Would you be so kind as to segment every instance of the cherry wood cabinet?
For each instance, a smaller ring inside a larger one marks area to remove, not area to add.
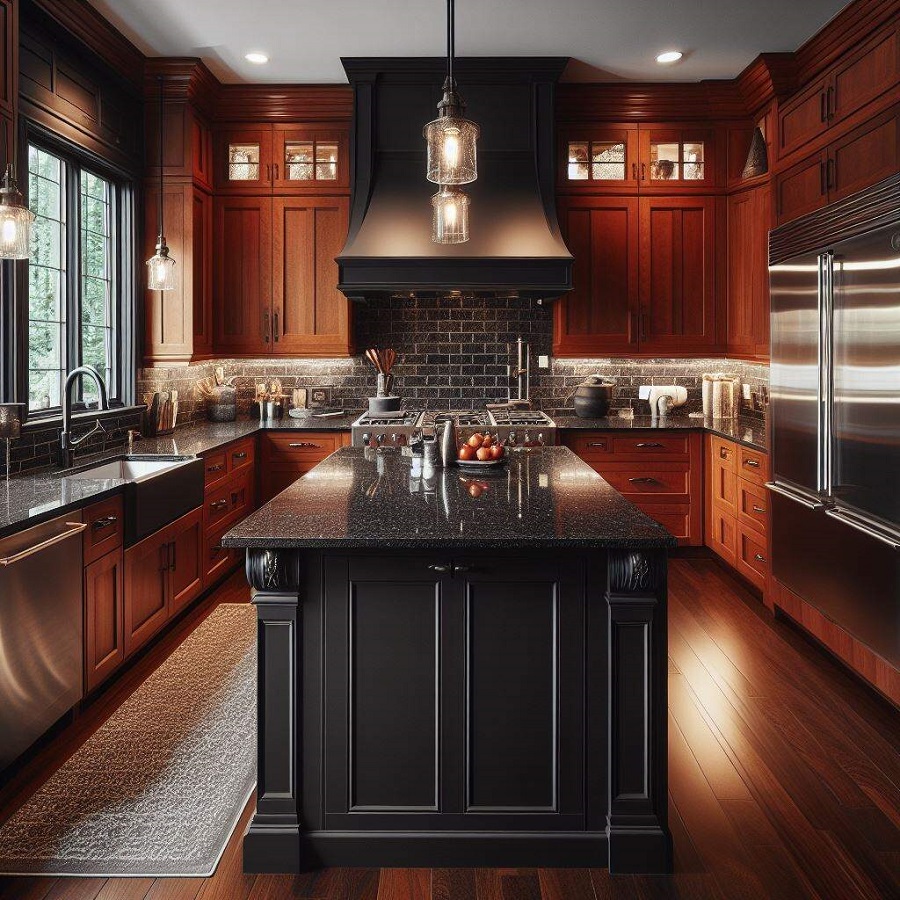
[[[85,691],[90,692],[107,678],[121,665],[125,658],[124,607],[124,564],[122,548],[120,547],[89,564],[84,571],[85,607]]]
[[[268,197],[223,196],[216,198],[214,213],[215,294],[217,305],[215,319],[215,347],[216,351],[252,355],[269,354],[272,343],[272,199]]]
[[[556,303],[554,313],[554,355],[582,356],[597,352],[626,354],[638,348],[639,282],[639,201],[636,197],[604,196],[600,197],[567,197],[560,200],[559,219],[563,236],[574,257],[573,274],[573,290]]]
[[[640,183],[639,139],[637,125],[611,125],[600,127],[566,129],[561,131],[558,144],[558,158],[559,164],[557,180],[559,189],[566,192],[636,193]]]
[[[347,196],[277,197],[224,195],[215,200],[215,294],[219,308],[215,317],[215,350],[239,355],[346,356],[352,351],[350,302],[337,290],[338,274],[335,259],[346,237],[350,204]]]
[[[159,631],[169,619],[199,596],[203,588],[203,557],[202,508],[198,508],[125,550],[124,558],[124,642],[126,659]]]
[[[641,192],[671,193],[708,192],[719,182],[718,162],[716,150],[716,135],[712,129],[692,127],[643,126],[639,128],[640,148],[639,180]]]
[[[885,112],[867,121],[835,141],[826,148],[778,174],[775,181],[778,225],[857,192],[900,171],[900,106],[895,106]]]
[[[640,198],[640,303],[639,343],[642,352],[673,355],[711,351],[719,345],[716,282],[716,199],[712,197]]]
[[[730,195],[728,201],[727,246],[727,349],[730,355],[760,359],[769,359],[768,233],[772,225],[771,189],[767,184]]]
[[[9,124],[11,140],[15,133],[11,126],[15,116],[18,87],[18,0],[0,0],[0,48],[3,52],[0,61],[0,118]]]
[[[267,433],[261,434],[261,501],[265,503],[312,469],[317,464],[339,448],[349,444],[350,433],[333,431],[319,432],[299,431],[301,432]]]
[[[216,191],[227,191],[234,194],[245,193],[259,194],[271,191],[273,176],[273,134],[271,124],[253,124],[230,126],[226,129],[217,129],[214,136],[214,157],[215,163],[214,180]]]
[[[273,338],[272,351],[277,354],[334,356],[349,356],[352,348],[349,300],[337,289],[338,271],[335,259],[342,248],[346,237],[349,217],[349,199],[345,197],[317,197],[278,197],[273,200],[273,219],[272,305]]]

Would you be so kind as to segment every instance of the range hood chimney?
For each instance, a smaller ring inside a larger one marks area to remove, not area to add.
[[[480,124],[477,181],[465,187],[470,199],[470,240],[461,244],[438,244],[431,242],[431,196],[437,188],[426,180],[426,148],[421,129],[434,115],[445,75],[445,58],[346,58],[342,61],[354,91],[354,123],[351,158],[353,196],[348,240],[339,256],[339,289],[354,301],[393,295],[520,296],[553,299],[572,289],[572,258],[559,233],[554,200],[554,90],[567,58],[523,58],[462,58],[455,60],[455,71],[467,105],[466,116]]]

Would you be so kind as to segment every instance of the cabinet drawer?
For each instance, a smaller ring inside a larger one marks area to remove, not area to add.
[[[282,461],[287,460],[320,461],[341,447],[341,434],[337,432],[303,432],[299,431],[294,433],[272,434],[267,434],[263,437],[267,442],[269,454],[273,457],[277,457]]]
[[[226,447],[228,471],[233,474],[253,466],[255,457],[255,440],[251,438]]]
[[[710,439],[710,449],[714,460],[721,466],[731,472],[735,472],[737,468],[737,445],[732,441],[711,434]]]
[[[208,487],[218,482],[227,477],[228,473],[228,457],[225,449],[221,449],[204,454],[205,474],[205,485]]]
[[[765,540],[755,529],[746,527],[739,522],[737,529],[737,553],[734,565],[738,572],[758,588],[764,591],[768,567]]]
[[[121,547],[123,543],[123,501],[121,496],[115,496],[88,506],[83,513],[83,520],[88,526],[83,533],[84,562],[85,566],[97,560],[111,550]]]
[[[654,502],[649,502],[642,498],[631,498],[635,505],[661,525],[682,543],[689,543],[692,537],[691,508],[690,504],[674,504]]]
[[[690,469],[687,463],[660,463],[650,466],[646,465],[638,466],[627,463],[602,463],[595,463],[594,468],[617,490],[632,499],[636,496],[652,495],[660,499],[678,498],[688,500],[690,496]]]
[[[204,576],[204,587],[210,586],[232,567],[239,557],[239,551],[222,547],[221,542],[223,535],[232,526],[229,524],[221,528],[216,529],[205,535],[203,564]]]
[[[738,502],[738,520],[741,525],[756,529],[764,538],[767,528],[768,494],[767,490],[754,483],[742,478],[738,488],[739,493]]]
[[[577,432],[566,434],[563,439],[563,443],[582,459],[588,461],[598,458],[608,458],[612,451],[612,438],[608,433]]]
[[[204,511],[204,528],[208,529],[226,522],[232,522],[247,515],[252,508],[253,499],[252,482],[253,471],[248,470],[244,474],[228,480],[225,484],[214,487],[206,491]]]
[[[740,477],[761,486],[768,480],[768,459],[767,454],[746,447],[740,446],[738,450],[738,472]]]
[[[681,457],[688,458],[690,448],[689,435],[664,436],[657,432],[638,436],[612,436],[612,452],[617,456],[627,456],[637,458],[662,458]]]
[[[735,565],[737,537],[736,517],[713,505],[706,529],[706,545],[731,565]]]

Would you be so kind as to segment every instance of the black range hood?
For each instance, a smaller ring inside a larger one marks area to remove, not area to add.
[[[553,300],[572,288],[572,258],[559,232],[554,201],[554,88],[568,58],[459,58],[454,63],[460,92],[466,103],[466,116],[479,124],[478,180],[463,187],[470,198],[470,239],[466,243],[442,245],[431,241],[431,196],[438,189],[425,178],[426,150],[421,128],[435,116],[446,71],[445,58],[346,58],[342,61],[354,91],[354,124],[351,149],[352,207],[348,240],[339,256],[339,289],[354,301],[396,295],[526,296]]]

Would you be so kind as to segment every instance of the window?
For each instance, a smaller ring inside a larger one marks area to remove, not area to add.
[[[131,241],[122,237],[131,233],[123,217],[124,193],[128,185],[53,146],[28,143],[28,203],[36,215],[31,256],[28,268],[27,391],[29,412],[59,409],[67,373],[79,365],[92,365],[103,375],[111,399],[123,400],[125,347],[129,344],[121,326],[121,297],[133,295],[121,282],[123,253],[131,252]],[[75,403],[90,403],[97,400],[97,389],[92,381],[83,380]]]

